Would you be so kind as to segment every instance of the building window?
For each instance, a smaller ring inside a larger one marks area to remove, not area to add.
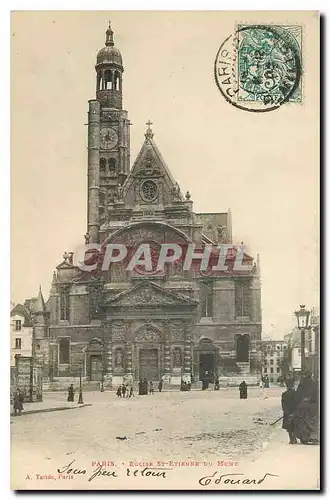
[[[267,367],[264,368],[264,373],[267,374]]]
[[[15,349],[21,349],[21,338],[16,338],[15,341]]]
[[[70,360],[70,341],[68,338],[64,338],[59,340],[59,363],[62,364],[69,364]]]
[[[208,284],[201,283],[200,286],[200,294],[201,316],[203,317],[213,317],[213,288],[212,283]]]
[[[100,158],[100,173],[103,174],[105,173],[106,167],[106,159],[104,158]]]
[[[21,331],[22,323],[21,325],[21,320],[15,320],[15,331]]]
[[[272,365],[274,364],[274,360],[272,358],[270,361],[271,366]]]
[[[112,174],[116,173],[116,159],[114,158],[110,158],[108,161],[110,174]]]
[[[274,372],[273,368],[270,368],[270,373],[272,374]]]
[[[158,192],[157,185],[154,181],[150,180],[148,180],[143,183],[141,191],[142,198],[147,202],[151,201],[150,202],[155,200]]]
[[[63,288],[60,292],[60,319],[63,320],[68,320],[69,318],[69,289],[67,288]]]
[[[235,316],[238,317],[250,316],[251,294],[250,286],[248,282],[244,282],[242,283],[236,283],[235,288]]]
[[[278,374],[279,372],[280,374],[280,368],[278,366],[276,370]]]

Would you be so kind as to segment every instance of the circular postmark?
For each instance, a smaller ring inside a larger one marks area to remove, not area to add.
[[[301,52],[299,44],[294,34],[294,30],[290,30],[285,27],[276,26],[252,25],[239,27],[235,33],[227,37],[221,45],[215,59],[214,71],[216,83],[223,97],[234,106],[240,109],[252,112],[265,112],[277,109],[287,101],[300,101],[301,63]]]

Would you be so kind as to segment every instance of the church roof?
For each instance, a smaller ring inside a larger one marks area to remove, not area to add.
[[[109,26],[106,32],[106,38],[105,47],[99,50],[97,57],[97,66],[100,64],[113,64],[119,66],[123,68],[122,56],[119,50],[114,46],[113,35],[114,34],[109,21]]]
[[[31,315],[28,309],[23,305],[18,303],[15,306],[11,311],[10,315],[12,316],[17,315],[24,317],[24,325],[22,326],[32,326],[32,320]]]
[[[147,124],[148,126],[147,130],[145,134],[145,139],[140,151],[137,156],[132,168],[127,178],[123,187],[124,190],[130,185],[134,177],[138,172],[141,168],[141,164],[143,160],[148,158],[152,159],[154,163],[156,163],[158,168],[162,170],[162,172],[168,179],[173,186],[175,185],[175,180],[172,175],[153,138],[154,135],[150,127],[151,123],[150,120]]]
[[[39,291],[38,294],[34,307],[34,312],[37,313],[44,313],[45,311],[45,304],[41,289],[41,287],[39,287]]]

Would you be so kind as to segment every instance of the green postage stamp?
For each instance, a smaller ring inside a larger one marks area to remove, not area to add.
[[[219,90],[230,103],[241,109],[258,112],[274,110],[286,102],[300,103],[302,99],[302,27],[298,25],[248,25],[238,24],[234,35],[229,36],[220,47],[215,62],[215,77]]]

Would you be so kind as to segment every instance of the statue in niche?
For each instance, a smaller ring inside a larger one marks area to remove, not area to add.
[[[117,199],[118,201],[122,200],[123,192],[122,193],[123,189],[122,186],[119,182],[118,184],[117,191]]]
[[[84,236],[85,240],[85,244],[89,244],[90,240],[90,234],[87,232]]]
[[[226,226],[222,226],[218,225],[216,229],[217,231],[217,235],[218,241],[226,241],[228,237]]]
[[[115,360],[115,366],[118,368],[123,368],[123,353],[120,349],[116,351]]]
[[[181,367],[181,351],[179,349],[175,349],[173,353],[173,367]]]

